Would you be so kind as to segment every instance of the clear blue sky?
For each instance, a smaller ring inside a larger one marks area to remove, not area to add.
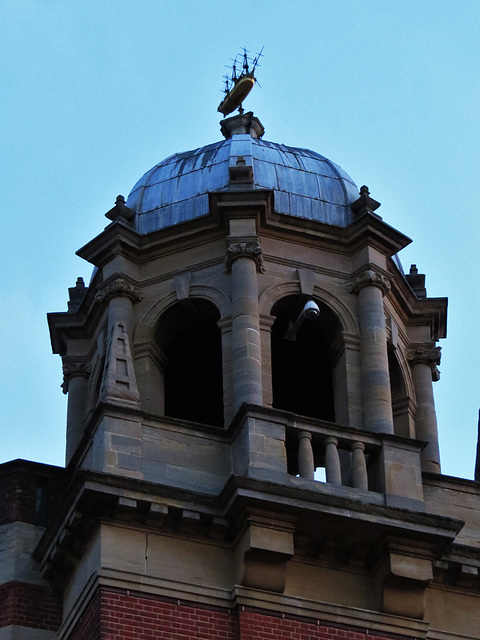
[[[475,454],[479,392],[477,325],[480,321],[479,273],[480,97],[480,3],[474,0],[330,1],[227,1],[96,0],[4,0],[0,5],[2,98],[0,105],[2,231],[0,235],[1,284],[2,380],[0,387],[2,442],[0,462],[19,457],[63,465],[66,400],[60,389],[62,378],[60,357],[51,355],[46,312],[66,310],[67,290],[80,275],[88,282],[91,267],[73,254],[106,226],[105,212],[111,208],[118,193],[126,196],[138,178],[155,163],[175,152],[191,149],[220,139],[218,106],[224,66],[243,44],[254,51],[265,45],[263,64],[257,73],[263,89],[255,88],[246,103],[264,123],[266,139],[315,150],[341,165],[359,185],[368,184],[373,197],[383,204],[378,214],[414,241],[400,256],[406,269],[413,261],[426,276],[429,296],[449,296],[448,337],[442,343],[441,381],[435,384],[443,473],[472,478]]]

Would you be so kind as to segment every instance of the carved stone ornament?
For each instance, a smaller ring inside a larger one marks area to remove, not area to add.
[[[228,247],[226,252],[225,273],[231,273],[231,266],[234,261],[240,258],[245,257],[251,258],[256,264],[257,272],[264,273],[265,269],[263,265],[263,259],[261,247],[259,243],[255,241],[250,242],[241,242],[233,243]]]
[[[63,374],[64,380],[61,386],[64,394],[68,393],[68,386],[70,381],[72,377],[77,376],[82,376],[87,377],[90,375],[92,368],[90,364],[86,363],[67,363],[63,365]]]
[[[432,380],[437,382],[440,378],[440,373],[437,367],[440,363],[441,359],[441,347],[437,347],[432,344],[425,344],[423,345],[417,345],[412,347],[407,353],[407,359],[413,364],[425,364],[430,366],[432,373]]]
[[[126,280],[118,277],[118,279],[106,286],[102,291],[98,292],[95,298],[96,301],[104,303],[108,303],[111,298],[122,296],[127,297],[131,299],[133,303],[139,302],[144,298],[144,294]]]
[[[380,289],[383,295],[387,294],[391,287],[391,278],[379,273],[373,269],[369,268],[364,271],[352,280],[347,286],[347,290],[352,293],[358,293],[363,287],[374,286]]]

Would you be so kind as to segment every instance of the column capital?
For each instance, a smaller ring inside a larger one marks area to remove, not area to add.
[[[101,290],[96,295],[95,300],[102,303],[108,303],[113,297],[127,297],[134,303],[141,301],[144,297],[144,294],[124,278],[116,278],[113,282],[109,282],[103,286]]]
[[[381,291],[383,296],[387,294],[391,287],[391,276],[381,273],[370,266],[366,268],[352,279],[347,286],[347,290],[352,293],[358,293],[362,288],[372,286],[379,288]]]
[[[407,352],[407,359],[412,365],[419,364],[424,364],[430,366],[432,373],[432,381],[438,381],[440,377],[440,373],[437,367],[440,363],[441,359],[441,347],[437,346],[433,343],[424,343],[422,344],[417,344],[411,345],[411,348]]]
[[[76,376],[88,377],[90,375],[92,368],[90,364],[85,362],[68,362],[63,365],[63,382],[61,386],[64,394],[68,392],[69,383],[72,378]]]
[[[245,257],[252,259],[256,265],[257,272],[262,273],[266,270],[263,265],[263,259],[262,250],[258,239],[243,239],[240,241],[236,241],[230,240],[229,245],[226,250],[225,271],[227,274],[231,272],[232,265],[235,260]]]

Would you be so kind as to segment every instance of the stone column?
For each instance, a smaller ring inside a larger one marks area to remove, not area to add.
[[[118,278],[110,283],[101,291],[97,294],[96,299],[101,302],[108,303],[108,317],[110,330],[117,323],[122,322],[128,334],[129,338],[131,338],[133,327],[133,304],[143,299],[144,294],[139,292],[136,287],[123,278]]]
[[[91,366],[86,363],[65,363],[63,369],[64,381],[62,386],[64,393],[68,393],[67,418],[66,455],[66,465],[68,465],[76,450],[83,436],[85,425],[85,409],[89,375],[91,371]]]
[[[261,249],[257,240],[244,242],[232,242],[227,250],[226,272],[231,272],[232,278],[232,366],[233,388],[233,415],[237,412],[242,403],[263,405],[260,330],[258,298],[257,271],[263,271]]]
[[[371,268],[367,268],[350,284],[349,291],[358,294],[360,335],[361,369],[365,429],[371,431],[382,433],[393,433],[393,421],[387,347],[385,317],[383,303],[383,297],[390,288],[390,282],[387,277],[375,271]]]
[[[440,472],[440,461],[436,413],[435,408],[432,381],[439,380],[439,373],[437,367],[440,363],[441,353],[441,348],[432,343],[413,345],[406,355],[411,364],[412,374],[416,398],[415,427],[416,437],[427,442],[427,445],[421,454],[422,470],[427,471]]]

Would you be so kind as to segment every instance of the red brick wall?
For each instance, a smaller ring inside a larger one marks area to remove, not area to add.
[[[270,615],[248,608],[242,607],[236,610],[203,607],[190,603],[119,590],[101,588],[86,613],[69,640],[271,640],[385,640],[385,636],[370,635],[347,627],[335,627],[324,624],[320,621],[293,616]]]
[[[47,587],[11,581],[0,586],[0,627],[15,625],[45,630],[57,630],[61,622],[61,599],[59,594]]]
[[[0,525],[17,521],[43,526],[50,520],[68,483],[68,473],[65,469],[21,460],[17,460],[0,465]]]
[[[87,610],[77,625],[69,640],[101,640],[100,617],[100,605],[101,603],[100,592],[97,592],[94,597]]]

